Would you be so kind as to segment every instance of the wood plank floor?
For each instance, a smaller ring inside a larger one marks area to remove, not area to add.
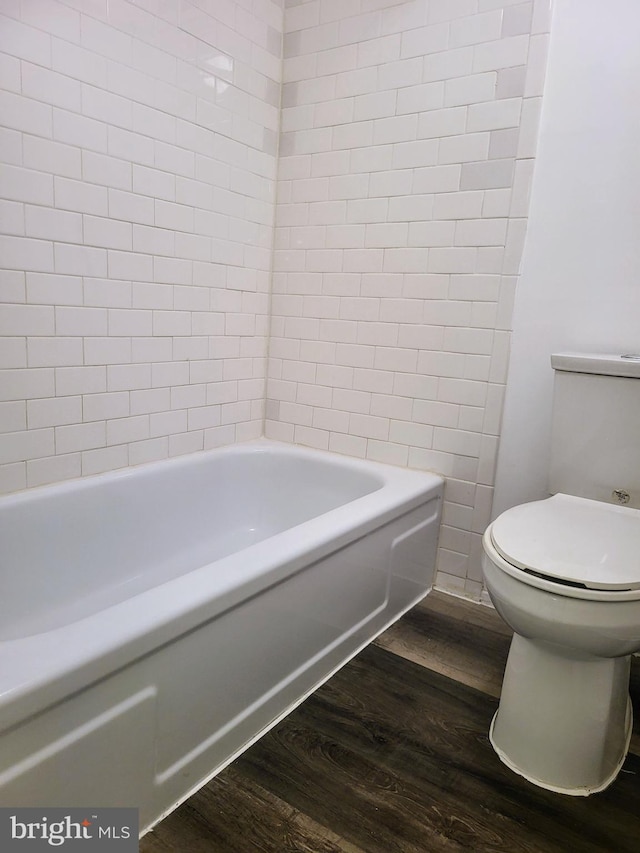
[[[616,782],[604,792],[584,799],[552,794],[526,782],[502,765],[489,744],[487,732],[496,704],[511,634],[491,609],[433,592],[420,607],[413,610],[359,655],[254,746],[141,840],[141,853],[403,853],[472,851],[478,853],[636,853],[640,850],[640,744],[637,727],[631,752]],[[636,658],[632,670],[631,691],[638,720],[640,713],[640,667]]]

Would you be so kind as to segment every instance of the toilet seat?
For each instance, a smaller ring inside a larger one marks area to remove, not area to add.
[[[557,494],[549,498],[509,509],[496,519],[490,527],[491,542],[496,551],[515,571],[522,572],[522,580],[538,585],[535,579],[573,589],[580,596],[579,589],[607,592],[620,592],[640,590],[640,511],[633,509],[563,494]]]

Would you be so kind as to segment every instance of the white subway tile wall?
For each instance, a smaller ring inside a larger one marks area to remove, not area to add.
[[[481,596],[480,537],[489,517],[509,347],[512,308],[524,237],[550,26],[549,0],[3,0],[0,8],[0,491],[9,492],[265,435],[393,464],[438,471],[448,477],[436,581],[440,587],[476,598]]]
[[[7,492],[199,450],[263,434],[270,277],[281,91],[283,0],[22,0],[0,3],[0,198],[0,432],[0,491]]]
[[[489,520],[510,338],[512,306],[524,238],[550,20],[549,1],[469,0],[286,0],[282,117],[265,430],[270,437],[396,464],[438,471],[447,477],[437,576],[437,586],[475,598],[482,596],[481,535]]]

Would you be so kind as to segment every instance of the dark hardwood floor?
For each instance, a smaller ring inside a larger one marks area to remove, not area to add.
[[[368,647],[275,728],[141,840],[141,853],[372,853],[418,853],[468,851],[475,853],[638,853],[640,849],[640,755],[637,723],[631,751],[616,782],[605,791],[587,798],[558,795],[529,784],[502,765],[489,744],[487,731],[495,709],[511,634],[492,610],[438,593],[433,594]],[[640,666],[637,658],[632,669],[631,691],[638,718],[640,714]]]

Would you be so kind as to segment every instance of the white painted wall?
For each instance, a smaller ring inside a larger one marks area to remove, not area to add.
[[[553,351],[574,350],[601,352],[640,351],[640,157],[640,54],[638,50],[640,7],[636,0],[555,0],[547,75],[522,270],[516,297],[511,355],[493,509],[494,516],[509,506],[546,496],[553,373],[548,359]]]

